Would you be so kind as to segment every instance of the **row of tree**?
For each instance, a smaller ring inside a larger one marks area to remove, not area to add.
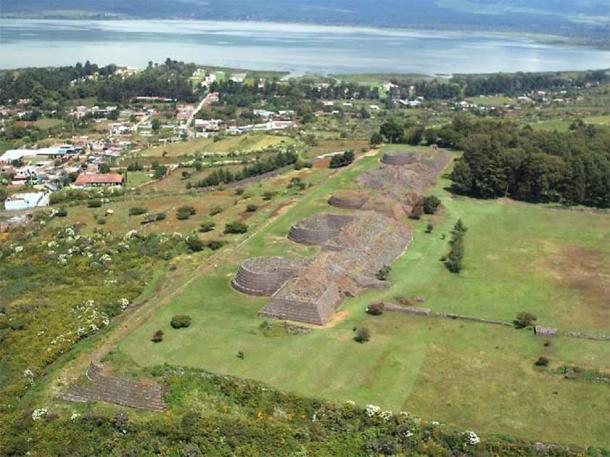
[[[272,156],[265,158],[259,158],[253,163],[242,168],[242,170],[236,173],[232,173],[229,169],[223,168],[219,168],[213,171],[204,178],[190,187],[210,187],[222,184],[227,184],[267,173],[290,165],[294,165],[297,161],[298,157],[296,153],[289,151],[287,152],[279,152]]]

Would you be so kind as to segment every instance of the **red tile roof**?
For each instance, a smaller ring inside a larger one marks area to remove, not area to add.
[[[100,184],[114,184],[118,185],[123,183],[124,178],[121,174],[113,173],[107,174],[80,174],[75,181],[75,185]]]

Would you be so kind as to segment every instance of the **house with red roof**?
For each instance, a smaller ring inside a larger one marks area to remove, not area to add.
[[[73,186],[80,187],[97,187],[118,186],[123,185],[124,181],[124,176],[120,174],[116,173],[99,174],[91,173],[83,173],[78,176]]]

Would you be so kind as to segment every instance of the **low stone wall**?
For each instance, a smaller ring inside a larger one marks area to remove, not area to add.
[[[566,331],[561,334],[567,337],[578,338],[599,341],[610,341],[610,335],[594,335],[579,331]]]
[[[398,312],[457,320],[461,320],[480,323],[514,328],[514,323],[505,321],[479,318],[475,317],[443,312],[435,312],[428,308],[424,308],[409,306],[402,306],[388,303],[384,303],[384,310],[390,312]],[[548,329],[555,331],[547,334],[539,331],[534,333],[540,336],[546,336],[550,337],[559,334],[566,337],[577,338],[599,341],[610,341],[610,335],[595,335],[580,331],[565,331],[561,332],[553,328]],[[538,329],[547,327],[536,326]]]

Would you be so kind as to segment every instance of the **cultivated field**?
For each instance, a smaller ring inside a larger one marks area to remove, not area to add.
[[[391,314],[374,317],[364,313],[364,307],[374,301],[402,296],[424,295],[428,308],[508,321],[521,311],[534,312],[541,323],[568,329],[610,334],[610,310],[607,302],[610,274],[610,245],[609,216],[550,208],[507,201],[483,201],[454,197],[442,188],[449,183],[443,179],[432,192],[440,196],[447,209],[434,218],[435,228],[432,234],[424,234],[427,218],[415,223],[415,243],[393,266],[391,290],[369,291],[344,303],[336,320],[326,328],[293,336],[277,323],[270,332],[260,330],[263,320],[255,315],[266,301],[234,292],[228,284],[240,261],[254,255],[299,256],[316,251],[284,239],[291,224],[321,209],[327,209],[326,199],[334,190],[354,187],[354,176],[377,163],[378,156],[369,156],[321,181],[296,203],[258,216],[270,216],[252,236],[244,236],[238,244],[215,255],[212,272],[192,279],[190,286],[169,297],[169,303],[118,345],[112,359],[147,366],[166,363],[204,368],[211,371],[261,380],[280,388],[311,396],[378,404],[385,408],[408,410],[422,417],[486,432],[512,434],[526,438],[565,443],[608,445],[607,424],[610,420],[610,403],[607,384],[563,379],[557,370],[565,365],[609,372],[608,343],[557,337],[547,346],[529,331],[433,318]],[[465,268],[459,276],[450,274],[438,259],[447,252],[447,240],[441,239],[460,216],[467,226]],[[168,323],[174,314],[190,314],[194,324],[186,330],[173,331]],[[353,342],[353,328],[365,324],[372,332],[372,341],[363,345]],[[160,328],[167,334],[163,343],[150,343],[151,334]],[[541,355],[550,358],[549,368],[536,368],[533,362]],[[242,350],[244,359],[235,357]]]

